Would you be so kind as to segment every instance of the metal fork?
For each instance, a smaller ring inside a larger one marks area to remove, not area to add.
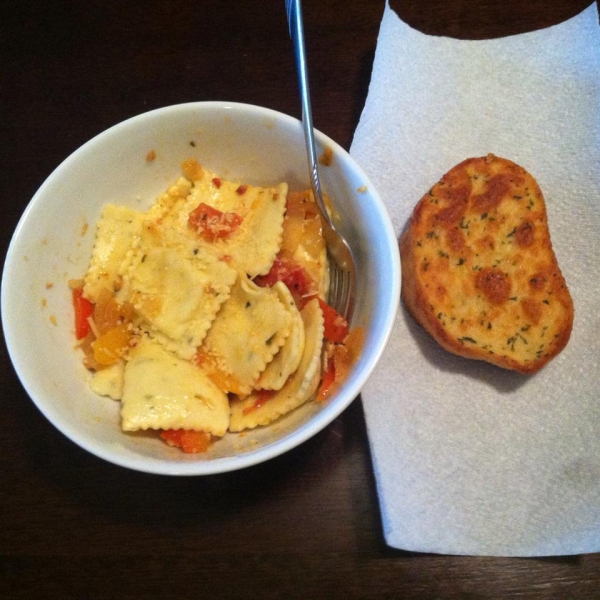
[[[301,0],[286,0],[286,8],[290,34],[293,43],[302,105],[302,120],[311,179],[311,186],[316,202],[321,214],[323,236],[327,246],[330,269],[330,280],[328,298],[328,303],[350,322],[354,306],[356,282],[354,257],[348,244],[336,227],[327,209],[323,196],[320,183],[314,137],[306,58],[301,4]]]

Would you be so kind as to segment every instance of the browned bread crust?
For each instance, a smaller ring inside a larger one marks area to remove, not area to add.
[[[536,372],[566,347],[571,333],[574,313],[572,300],[551,245],[544,197],[535,179],[521,167],[511,161],[491,155],[484,157],[467,159],[450,170],[419,202],[400,241],[402,272],[402,298],[410,313],[440,345],[450,352],[524,373]]]

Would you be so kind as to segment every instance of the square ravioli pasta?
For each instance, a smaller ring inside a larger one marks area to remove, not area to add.
[[[124,432],[155,429],[166,442],[189,452],[206,451],[212,441],[230,433],[265,425],[311,400],[327,398],[338,386],[360,351],[360,336],[350,335],[347,322],[326,304],[328,280],[327,253],[318,213],[311,192],[289,192],[286,182],[266,188],[223,179],[191,158],[182,164],[183,173],[145,213],[108,203],[97,225],[90,265],[82,280],[71,281],[75,319],[75,332],[93,392],[121,401],[121,427]]]

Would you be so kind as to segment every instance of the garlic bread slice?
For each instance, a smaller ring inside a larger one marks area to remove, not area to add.
[[[544,197],[533,176],[512,161],[491,155],[468,159],[453,168],[420,200],[400,241],[402,269],[402,299],[412,315],[445,349],[458,355],[486,361],[501,367],[525,373],[536,372],[561,351],[569,341],[573,320],[573,302],[552,247]]]

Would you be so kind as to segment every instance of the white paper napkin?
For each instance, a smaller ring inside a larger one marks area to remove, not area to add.
[[[418,200],[449,169],[466,158],[493,153],[519,163],[536,178],[545,196],[553,246],[575,302],[575,323],[567,349],[536,375],[526,376],[451,355],[436,344],[401,307],[386,354],[362,394],[387,544],[406,550],[458,554],[532,556],[600,552],[600,31],[596,4],[566,22],[544,30],[494,40],[464,41],[424,35],[403,23],[387,5],[381,25],[368,98],[350,150],[366,170],[386,202],[398,237]]]

